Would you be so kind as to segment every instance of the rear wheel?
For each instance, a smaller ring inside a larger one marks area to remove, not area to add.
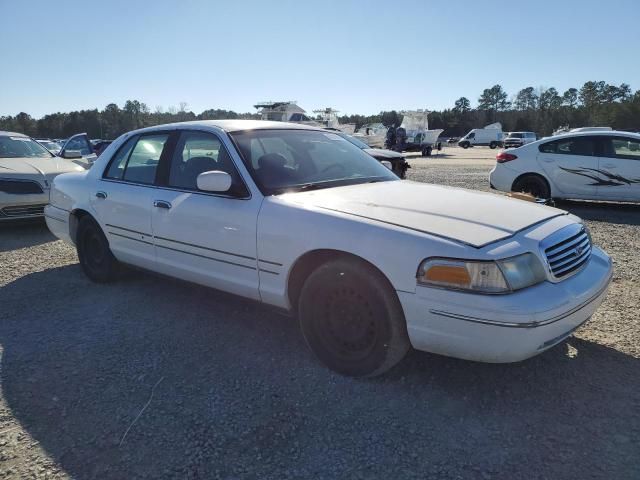
[[[432,147],[430,146],[424,146],[421,153],[423,157],[431,156],[432,152]]]
[[[300,297],[298,310],[302,332],[310,348],[323,364],[340,374],[358,377],[379,375],[391,368],[404,357],[410,346],[403,312],[396,294],[381,274],[370,266],[346,259],[341,259],[326,263],[313,272],[305,282]]]
[[[547,199],[550,198],[550,189],[548,184],[545,179],[537,175],[531,175],[524,175],[515,181],[512,190],[516,192],[527,193],[537,198]]]
[[[76,240],[76,246],[79,260],[85,274],[94,282],[103,283],[113,281],[117,276],[119,269],[119,263],[113,255],[111,251],[107,240],[102,230],[95,220],[89,216],[85,216],[80,221],[78,225]]]
[[[497,143],[495,142],[490,142],[489,146],[491,150],[492,149],[495,149],[497,147]]]

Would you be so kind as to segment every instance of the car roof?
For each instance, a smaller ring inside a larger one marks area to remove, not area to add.
[[[257,120],[201,120],[197,121],[179,122],[174,123],[159,125],[134,131],[129,133],[139,133],[170,129],[187,129],[195,127],[202,127],[217,128],[229,133],[248,130],[273,129],[312,130],[325,130],[320,126],[313,126],[295,123],[273,121]]]
[[[629,132],[625,131],[609,130],[605,131],[601,130],[595,131],[568,132],[544,138],[543,140],[547,141],[552,140],[571,137],[584,136],[613,136],[618,135],[631,136],[640,139],[640,133]]]
[[[5,131],[0,131],[0,136],[8,136],[15,137],[13,136],[24,137],[28,137],[28,136],[22,133],[13,132]]]

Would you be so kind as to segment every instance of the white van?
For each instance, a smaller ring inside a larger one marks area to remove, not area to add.
[[[458,146],[466,149],[472,146],[488,146],[492,149],[503,145],[503,137],[502,126],[498,121],[497,123],[491,124],[481,129],[473,129],[468,133],[458,142]]]

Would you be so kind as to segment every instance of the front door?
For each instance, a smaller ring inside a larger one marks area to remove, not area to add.
[[[596,152],[596,139],[592,136],[574,136],[540,144],[538,158],[539,163],[552,183],[553,196],[564,198],[588,198],[593,199],[597,198],[598,179],[597,181],[598,159]]]
[[[65,143],[59,155],[64,158],[67,158],[69,152],[79,152],[81,158],[75,158],[75,156],[69,156],[74,162],[86,168],[90,168],[95,161],[97,157],[86,133],[80,133],[82,134],[77,134],[69,138]]]
[[[154,133],[132,137],[123,144],[112,158],[102,177],[97,183],[96,191],[92,193],[91,203],[97,213],[97,217],[108,240],[113,253],[119,260],[153,270],[155,263],[155,256],[151,218],[152,201],[156,190],[154,183],[160,158],[171,133]]]
[[[242,180],[227,149],[219,137],[213,133],[200,131],[182,131],[164,178],[160,180],[152,201],[152,225],[159,271],[191,281],[259,300],[259,291],[256,252],[256,227],[261,198],[252,197]],[[216,194],[202,191],[197,188],[197,176],[201,173],[215,170],[228,172],[232,177],[232,188],[227,192]]]
[[[602,136],[602,155],[600,159],[599,171],[601,178],[601,183],[599,187],[599,197],[604,200],[640,201],[640,139],[618,135]]]

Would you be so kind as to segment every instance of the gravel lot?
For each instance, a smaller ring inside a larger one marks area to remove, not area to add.
[[[0,478],[324,478],[438,478],[473,479],[640,478],[640,206],[568,203],[557,205],[586,219],[595,240],[615,258],[615,277],[608,297],[591,322],[566,341],[542,355],[516,365],[485,365],[416,352],[384,377],[370,380],[354,380],[334,375],[316,362],[307,349],[295,321],[255,303],[208,289],[135,271],[119,282],[105,287],[90,283],[81,272],[74,249],[54,240],[42,222],[0,227]],[[450,148],[437,158],[411,158],[410,179],[486,190],[495,150]]]

